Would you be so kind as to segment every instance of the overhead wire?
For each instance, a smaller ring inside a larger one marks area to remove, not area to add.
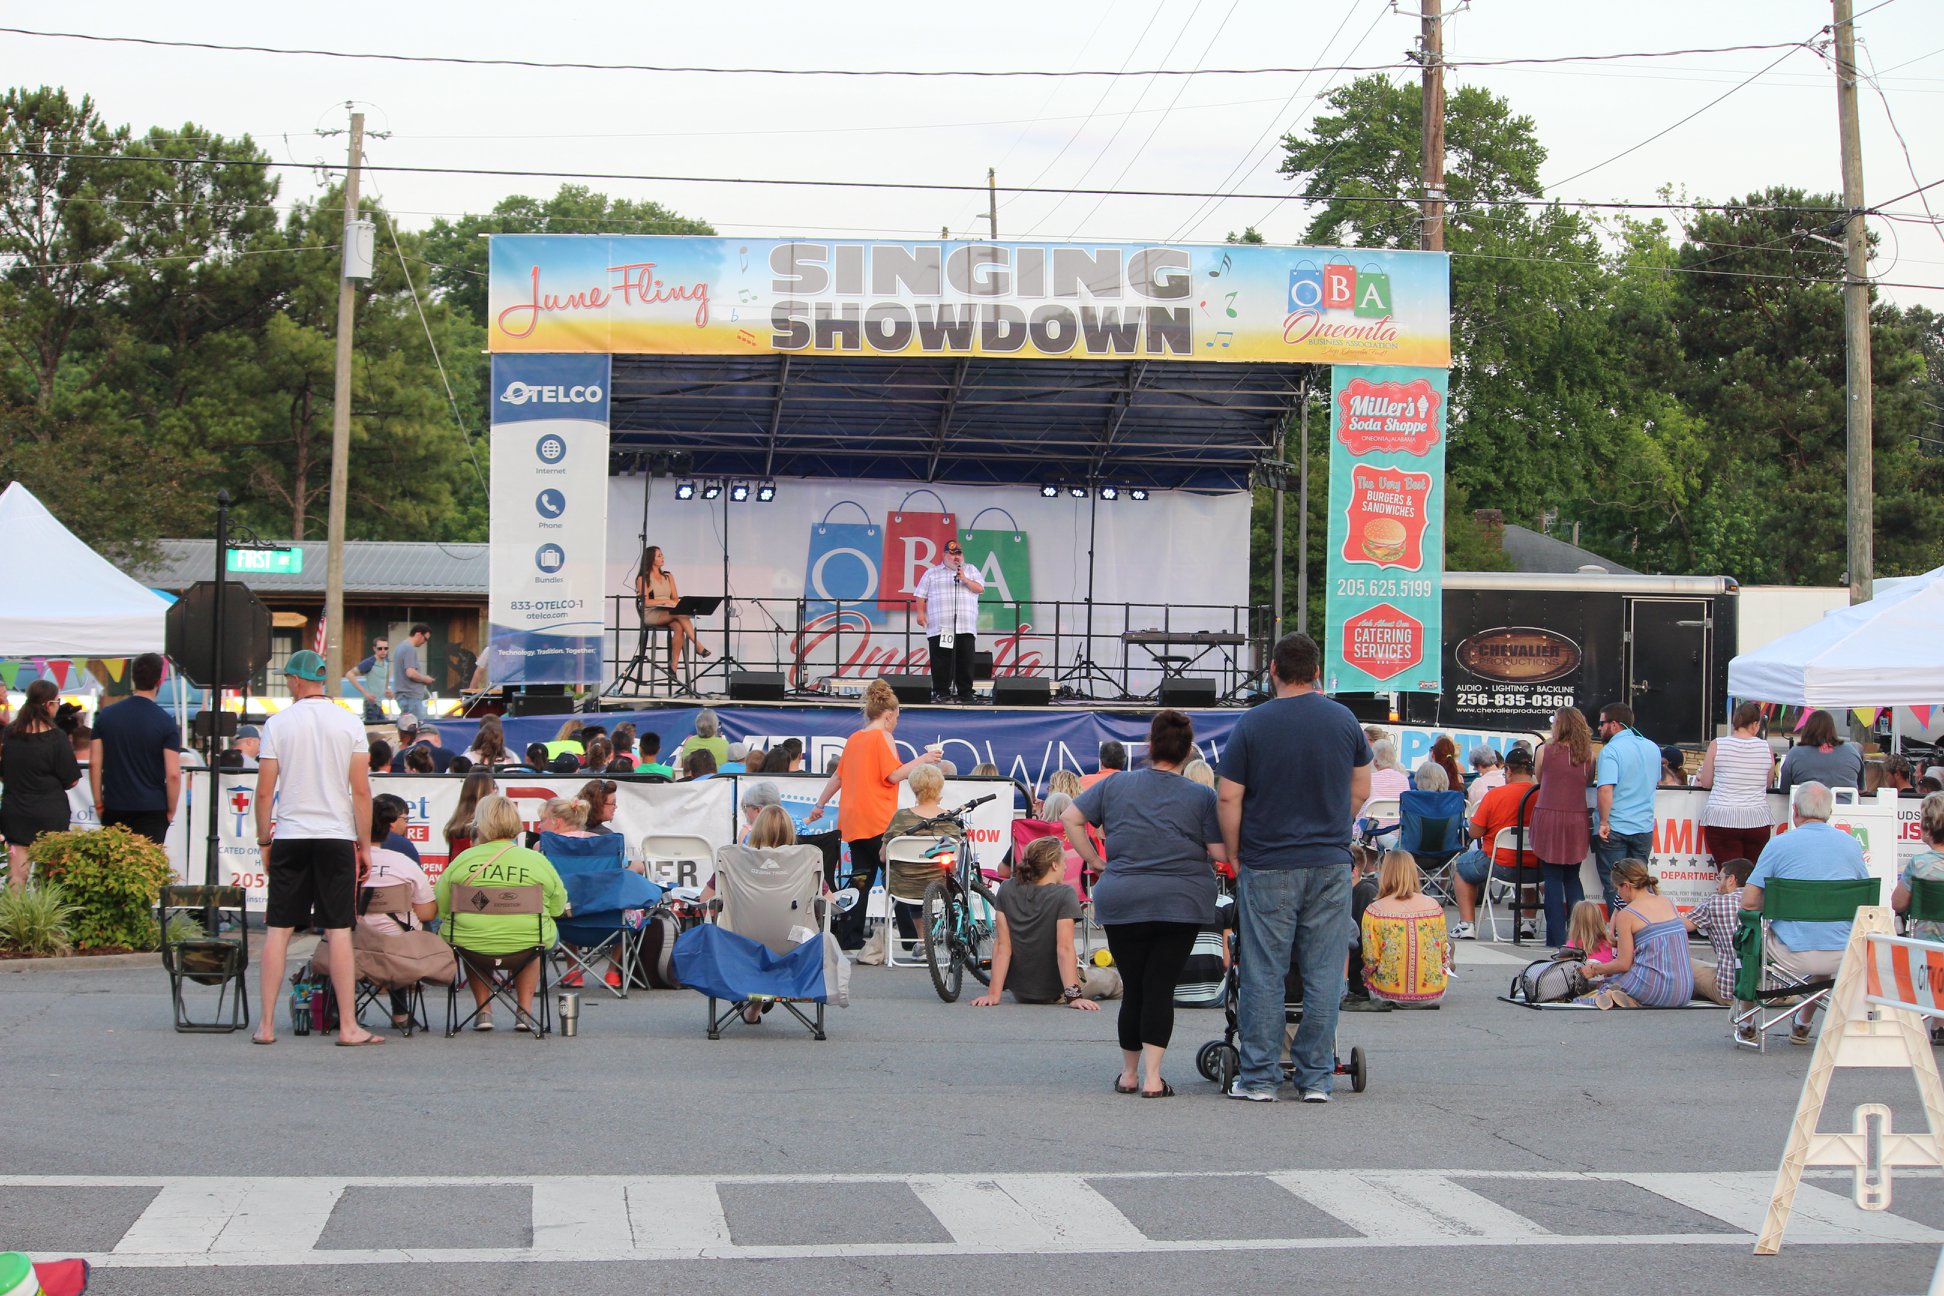
[[[930,79],[949,78],[1001,79],[1018,78],[1076,79],[1080,78],[1298,75],[1312,71],[1373,72],[1409,67],[1410,63],[1300,67],[1278,66],[1208,68],[1026,69],[806,68],[607,63],[413,54],[168,39],[0,26],[0,33],[39,38],[229,53],[243,53],[474,67],[480,66],[551,70],[711,75]],[[1484,67],[1614,61],[1762,51],[1784,48],[1783,43],[1745,43],[1736,45],[1597,54],[1513,57],[1449,62],[1447,66]]]

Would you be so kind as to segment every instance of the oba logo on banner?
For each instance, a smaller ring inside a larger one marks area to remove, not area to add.
[[[812,529],[807,552],[804,591],[807,617],[828,615],[839,610],[860,615],[873,624],[883,624],[889,617],[877,600],[883,551],[883,531],[871,522],[863,506],[848,500],[833,505]],[[863,516],[863,522],[832,522],[831,516],[847,506]]]
[[[879,593],[879,608],[886,612],[907,610],[918,581],[927,570],[942,559],[945,547],[957,534],[956,515],[946,509],[943,499],[930,490],[918,490],[907,495],[899,508],[890,514],[884,529],[882,575]],[[917,495],[927,495],[939,505],[936,512],[913,511],[905,507]]]
[[[980,511],[958,535],[967,565],[980,573],[986,586],[980,600],[979,629],[987,631],[1017,631],[1022,619],[1020,604],[1033,600],[1029,540],[1010,513],[1003,508],[991,507]],[[995,512],[1004,518],[1010,529],[979,529],[979,521]]]
[[[1319,264],[1308,259],[1297,262],[1290,272],[1288,309],[1292,312],[1348,311],[1356,317],[1381,318],[1393,313],[1392,277],[1375,264],[1367,264],[1360,268],[1344,263]]]

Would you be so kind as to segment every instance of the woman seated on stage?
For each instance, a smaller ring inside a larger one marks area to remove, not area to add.
[[[681,674],[685,647],[693,640],[697,655],[705,658],[713,654],[698,640],[691,617],[672,612],[680,598],[674,578],[663,569],[663,552],[660,546],[648,546],[644,552],[637,584],[638,603],[644,626],[668,625],[671,633],[670,671],[679,678]]]

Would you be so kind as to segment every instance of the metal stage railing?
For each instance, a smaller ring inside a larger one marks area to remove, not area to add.
[[[734,598],[696,625],[697,636],[714,654],[698,661],[692,651],[679,680],[667,671],[669,633],[665,627],[642,628],[632,595],[608,597],[606,666],[610,695],[637,699],[725,695],[733,670],[782,672],[787,693],[802,697],[845,695],[879,675],[929,673],[928,638],[911,620],[908,601]],[[1156,603],[1032,600],[998,604],[997,625],[978,634],[978,652],[990,656],[990,675],[1045,678],[1060,697],[1117,702],[1155,699],[1165,677],[1214,678],[1218,702],[1241,702],[1258,686],[1267,664],[1267,607]]]

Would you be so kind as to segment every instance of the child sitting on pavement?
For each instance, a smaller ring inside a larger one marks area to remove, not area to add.
[[[1603,905],[1596,901],[1584,900],[1574,906],[1569,919],[1566,948],[1578,951],[1585,961],[1605,962],[1613,959],[1614,951]]]
[[[1685,915],[1687,929],[1709,941],[1714,957],[1712,963],[1690,957],[1696,996],[1724,1005],[1730,1004],[1738,962],[1735,950],[1735,939],[1739,927],[1741,894],[1754,868],[1753,862],[1743,857],[1724,862],[1719,867],[1715,894]]]

